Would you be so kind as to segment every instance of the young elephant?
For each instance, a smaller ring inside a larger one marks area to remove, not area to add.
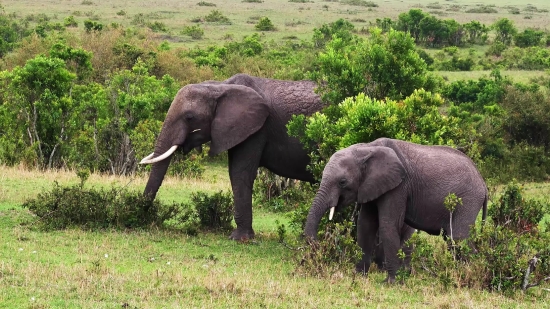
[[[399,261],[397,254],[403,240],[401,236],[404,223],[414,228],[436,236],[443,230],[444,235],[458,240],[468,237],[470,226],[474,224],[479,211],[483,206],[483,221],[486,217],[487,195],[487,187],[482,177],[472,161],[460,151],[444,146],[426,146],[393,139],[382,138],[366,144],[356,144],[337,152],[331,157],[324,170],[321,184],[308,215],[305,228],[306,237],[315,238],[321,217],[330,209],[331,213],[355,202],[362,204],[359,216],[357,241],[363,252],[362,260],[356,265],[357,271],[365,273],[369,269],[378,231],[386,262],[385,267],[388,273],[386,282],[394,283]],[[462,199],[462,205],[458,205],[454,212],[450,223],[450,212],[444,207],[444,198],[451,193]]]

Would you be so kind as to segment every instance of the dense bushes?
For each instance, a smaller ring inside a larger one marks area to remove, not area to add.
[[[481,227],[473,227],[469,238],[450,246],[451,251],[447,251],[448,245],[442,242],[435,244],[416,232],[409,242],[415,245],[411,263],[413,271],[416,275],[424,275],[437,278],[446,287],[466,287],[505,292],[509,294],[519,290],[526,290],[544,283],[550,275],[550,251],[548,245],[550,235],[545,232],[541,232],[538,225],[549,205],[538,201],[529,200],[522,197],[522,187],[513,181],[506,186],[498,201],[492,204],[490,208],[490,219]]]
[[[211,195],[204,192],[194,192],[191,196],[191,202],[166,204],[157,200],[152,201],[138,192],[133,192],[121,187],[112,186],[107,189],[85,188],[84,184],[90,172],[82,169],[78,174],[81,180],[80,184],[71,186],[62,186],[55,182],[51,190],[40,193],[36,198],[27,200],[23,205],[39,218],[31,224],[46,230],[78,227],[86,229],[125,228],[146,228],[150,227],[176,229],[191,234],[196,234],[199,229],[214,230],[226,230],[231,228],[233,200],[229,192],[219,192]]]
[[[439,110],[443,103],[443,99],[438,95],[422,90],[418,90],[401,102],[390,100],[385,101],[372,99],[361,93],[355,97],[349,98],[323,112],[319,112],[308,118],[301,116],[296,116],[288,126],[290,134],[299,137],[311,152],[312,162],[311,168],[315,175],[320,177],[325,164],[333,153],[338,150],[356,143],[372,141],[381,137],[397,138],[423,144],[432,144],[455,145],[460,144],[466,136],[466,132],[459,126],[458,118],[444,116]]]

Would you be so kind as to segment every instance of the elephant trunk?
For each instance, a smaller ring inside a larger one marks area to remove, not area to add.
[[[153,164],[153,166],[148,181],[143,194],[148,196],[152,199],[154,199],[163,181],[172,157],[174,151],[185,142],[187,131],[186,127],[181,121],[171,122],[168,117],[167,117],[155,145],[155,151],[150,155],[142,160],[141,164]]]
[[[320,222],[323,215],[330,209],[337,206],[338,198],[338,193],[327,193],[321,184],[321,187],[315,197],[311,207],[308,214],[305,226],[304,231],[306,238],[313,239],[317,239],[317,233]]]

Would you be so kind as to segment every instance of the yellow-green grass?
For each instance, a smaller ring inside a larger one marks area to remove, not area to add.
[[[479,1],[473,0],[439,1],[440,9],[433,9],[435,1],[429,0],[398,0],[372,1],[380,6],[373,8],[349,5],[331,1],[313,1],[305,3],[297,3],[286,0],[265,0],[261,3],[251,3],[240,0],[212,0],[204,1],[217,5],[213,7],[196,5],[202,0],[164,0],[150,1],[124,0],[72,0],[50,1],[26,0],[5,0],[1,2],[7,13],[14,13],[18,16],[25,17],[31,14],[45,14],[50,17],[52,22],[62,22],[65,17],[74,15],[82,30],[84,20],[93,19],[105,25],[117,23],[125,27],[133,27],[132,22],[138,14],[143,14],[148,22],[162,22],[170,29],[168,34],[160,33],[158,38],[171,40],[179,45],[188,46],[218,44],[223,41],[227,34],[232,34],[238,39],[244,35],[255,33],[254,25],[259,17],[267,16],[279,30],[261,33],[268,39],[279,40],[285,37],[294,37],[300,39],[310,39],[314,28],[341,18],[351,21],[358,28],[367,27],[378,18],[388,17],[394,19],[401,13],[416,7],[442,18],[452,18],[462,23],[477,20],[488,25],[503,17],[513,20],[519,28],[535,27],[542,28],[549,24],[550,15],[546,12],[526,12],[527,3],[518,0],[500,1]],[[214,9],[219,10],[232,21],[231,25],[200,24],[205,32],[204,39],[196,41],[179,34],[183,27],[196,24],[190,21],[197,17],[203,17]],[[498,13],[490,14],[466,13],[466,10],[477,7],[481,4],[494,6]],[[544,0],[533,0],[528,3],[539,9],[550,9],[550,3]],[[520,14],[510,14],[508,6],[520,8]],[[459,11],[448,11],[454,5],[459,5]],[[118,15],[122,10],[126,15]]]
[[[528,83],[541,78],[542,77],[548,78],[548,73],[544,71],[534,71],[512,70],[502,70],[501,75],[511,78],[515,82]],[[436,73],[444,77],[447,81],[452,82],[457,80],[478,79],[481,77],[489,77],[491,72],[492,71],[487,70],[485,71],[458,71],[454,72],[448,71],[436,71]]]
[[[21,168],[0,167],[0,308],[277,308],[545,308],[550,300],[550,293],[534,289],[535,293],[544,295],[537,298],[517,293],[514,297],[463,288],[445,290],[436,280],[413,275],[406,283],[390,286],[380,283],[385,275],[380,272],[372,272],[367,278],[336,274],[327,279],[304,277],[294,273],[298,252],[289,249],[278,243],[276,220],[287,224],[287,218],[281,214],[274,214],[255,208],[254,227],[258,237],[250,243],[240,243],[228,240],[226,234],[201,233],[197,236],[188,236],[174,231],[156,230],[127,230],[84,231],[77,229],[48,232],[38,231],[21,224],[36,219],[19,205],[25,200],[50,187],[55,179],[63,185],[77,183],[79,178],[71,171],[28,171]],[[201,189],[212,192],[229,188],[226,167],[208,168],[205,180],[167,179],[160,192],[161,199],[184,201],[191,191]],[[114,182],[142,191],[147,176],[133,178],[92,175],[87,182],[87,186],[108,186]],[[550,190],[550,183],[527,184],[529,196],[544,197]]]

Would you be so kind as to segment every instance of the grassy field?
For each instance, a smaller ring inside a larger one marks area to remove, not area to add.
[[[78,183],[78,179],[73,172],[33,172],[18,168],[0,167],[0,308],[288,308],[547,308],[550,301],[550,292],[545,297],[536,299],[526,295],[520,295],[510,298],[498,294],[466,289],[444,289],[437,281],[412,277],[403,285],[388,286],[381,283],[386,275],[376,271],[367,278],[354,278],[337,273],[330,279],[307,278],[294,273],[298,252],[288,249],[277,242],[276,221],[287,222],[285,216],[256,209],[254,222],[257,238],[251,243],[239,243],[228,240],[225,234],[202,233],[192,237],[174,231],[158,230],[117,231],[111,230],[88,232],[77,229],[49,232],[36,231],[28,226],[35,218],[19,206],[23,201],[50,187],[55,179],[63,185]],[[226,169],[220,165],[208,169],[206,180],[167,179],[159,194],[163,201],[185,201],[191,192],[199,189],[212,192],[229,188]],[[103,186],[114,183],[142,191],[146,178],[142,177],[129,178],[92,175],[87,182],[87,186]],[[550,184],[527,184],[529,196],[546,197],[550,191]]]
[[[260,17],[268,17],[276,27],[277,31],[261,33],[268,39],[279,40],[284,38],[291,39],[310,39],[314,28],[341,18],[349,20],[359,29],[367,26],[378,18],[388,17],[394,19],[401,13],[413,8],[419,8],[441,18],[452,18],[461,23],[477,20],[488,25],[502,17],[506,17],[514,21],[519,28],[531,27],[544,29],[550,20],[550,14],[543,11],[550,9],[550,2],[543,0],[533,0],[526,2],[517,0],[499,1],[454,0],[448,1],[418,0],[395,0],[373,1],[378,7],[369,7],[345,4],[345,1],[317,1],[291,2],[287,0],[264,0],[260,3],[240,0],[210,0],[206,1],[192,0],[165,0],[147,1],[125,0],[51,0],[47,1],[29,0],[4,0],[0,2],[6,12],[35,21],[39,19],[39,14],[44,14],[49,17],[51,22],[62,22],[66,16],[73,15],[79,23],[79,27],[83,29],[83,21],[91,19],[107,25],[117,23],[126,27],[133,27],[138,22],[158,22],[166,25],[168,32],[158,34],[160,39],[166,39],[178,45],[188,46],[217,44],[232,36],[237,39],[256,32],[254,25]],[[186,26],[195,25],[192,19],[208,15],[213,10],[218,10],[230,19],[231,25],[220,25],[202,22],[198,24],[204,29],[205,34],[203,40],[193,40],[179,33]],[[498,13],[467,13],[468,10],[479,8],[481,4],[494,8]],[[511,7],[519,9],[520,14],[510,14]],[[199,6],[198,2],[206,2],[216,6]]]

